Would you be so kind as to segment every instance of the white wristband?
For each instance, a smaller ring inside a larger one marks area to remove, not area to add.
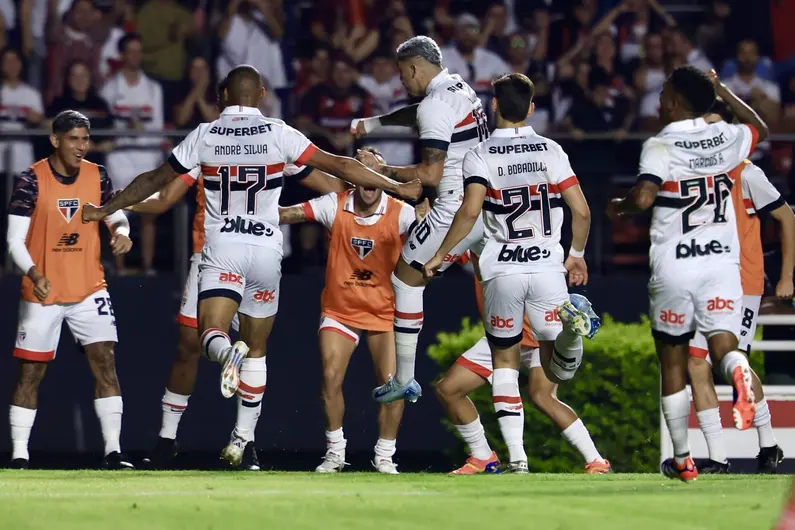
[[[574,249],[574,247],[570,247],[569,253],[569,257],[579,258],[583,258],[584,256],[584,249],[579,251]]]
[[[359,118],[352,120],[351,125],[351,132],[354,133],[357,129],[359,122],[363,123],[366,135],[370,133],[377,128],[381,126],[381,123],[379,117],[372,117],[370,118]]]

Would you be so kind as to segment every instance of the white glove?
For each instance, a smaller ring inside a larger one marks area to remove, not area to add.
[[[376,117],[372,117],[370,118],[357,118],[352,120],[350,128],[351,130],[351,134],[355,134],[357,132],[359,123],[362,122],[365,130],[365,135],[370,133],[377,128],[381,126],[380,118]]]

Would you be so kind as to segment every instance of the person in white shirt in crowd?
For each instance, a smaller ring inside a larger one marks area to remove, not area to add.
[[[387,114],[408,104],[408,96],[400,80],[394,60],[391,54],[383,52],[376,54],[371,62],[371,74],[361,74],[356,82],[372,96],[375,113],[379,115]],[[385,140],[371,142],[384,156],[388,164],[404,166],[414,162],[414,133],[405,127],[397,126],[387,126],[379,129],[379,134],[402,135],[408,140]]]
[[[501,57],[479,45],[481,39],[480,32],[481,28],[478,20],[473,14],[466,13],[459,15],[456,21],[456,40],[443,48],[444,64],[450,74],[457,74],[477,92],[491,91],[491,83],[493,79],[510,71],[509,66]]]
[[[229,0],[224,16],[218,27],[218,35],[220,42],[220,53],[215,67],[218,79],[224,78],[237,64],[248,64],[258,68],[271,91],[287,87],[287,80],[280,43],[284,33],[284,13],[280,2],[271,2],[267,0]]]
[[[703,51],[696,47],[689,36],[680,27],[674,27],[665,29],[666,47],[666,51],[670,59],[674,66],[690,65],[695,67],[702,72],[708,72],[714,68],[712,64]]]
[[[747,39],[740,42],[737,47],[737,73],[725,81],[726,86],[756,111],[771,128],[776,127],[781,111],[781,98],[779,86],[775,83],[760,77],[757,72],[757,66],[760,60],[758,44],[752,40]],[[757,150],[752,156],[751,160],[758,161],[770,152],[770,141],[759,142]]]
[[[159,136],[138,136],[124,137],[123,131],[161,131],[164,125],[163,112],[163,96],[161,86],[142,72],[141,65],[143,54],[141,40],[137,34],[129,33],[119,43],[119,50],[122,55],[122,67],[102,88],[101,95],[108,103],[114,123],[114,128],[121,132],[116,142],[116,150],[107,155],[106,163],[116,189],[123,189],[140,173],[147,168],[159,165],[163,161],[162,140]],[[155,218],[151,216],[141,216],[140,239],[143,267],[147,275],[154,274],[153,264],[155,245]],[[117,273],[125,274],[124,257],[116,256]]]
[[[19,52],[7,47],[0,55],[0,72],[2,76],[2,88],[0,88],[0,130],[7,131],[22,131],[29,128],[35,128],[43,122],[44,116],[44,110],[41,92],[21,81],[23,63]],[[19,174],[34,162],[33,143],[28,139],[11,139],[4,137],[0,142],[0,172],[9,173],[13,175]]]
[[[638,110],[644,130],[656,132],[660,130],[659,113],[659,96],[667,76],[665,65],[664,47],[662,35],[657,33],[646,34],[644,41],[643,59],[634,74],[634,85],[640,101]]]

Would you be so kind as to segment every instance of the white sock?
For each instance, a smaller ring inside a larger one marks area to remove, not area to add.
[[[671,437],[673,443],[675,460],[677,464],[683,465],[686,459],[690,455],[690,448],[688,438],[688,419],[690,411],[690,402],[686,389],[674,394],[661,397],[661,403],[663,412]]]
[[[9,417],[13,450],[12,455],[12,459],[22,458],[29,461],[28,445],[31,431],[34,424],[36,413],[36,409],[29,409],[12,405],[11,404],[9,412]]]
[[[94,401],[95,411],[100,423],[102,433],[105,444],[105,455],[115,452],[121,452],[120,443],[120,438],[122,422],[123,402],[121,396],[113,396],[111,397],[95,399]]]
[[[188,405],[189,395],[182,395],[174,393],[166,388],[161,403],[163,413],[162,418],[161,429],[159,435],[161,438],[176,439],[178,427],[182,416]]]
[[[382,458],[391,459],[396,451],[396,440],[387,440],[379,437],[375,446],[374,450],[376,458]]]
[[[201,335],[201,345],[203,354],[211,360],[222,364],[231,350],[231,341],[228,334],[216,328],[209,328]]]
[[[696,412],[701,430],[705,438],[707,445],[710,459],[717,462],[726,463],[728,460],[726,448],[723,438],[723,431],[718,407]]]
[[[756,412],[754,418],[754,426],[756,427],[758,435],[760,448],[777,446],[777,441],[774,435],[772,424],[772,419],[766,399],[763,399],[756,403]]]
[[[247,358],[242,361],[240,371],[240,383],[237,393],[238,398],[237,419],[233,435],[238,438],[252,443],[255,438],[255,430],[261,411],[261,404],[267,381],[267,366],[265,357],[260,358]]]
[[[561,433],[564,438],[581,453],[585,460],[586,464],[599,460],[604,461],[596,448],[588,430],[580,418],[570,425]]]
[[[733,351],[726,354],[721,360],[721,368],[729,384],[733,384],[733,371],[739,366],[748,367],[750,369],[747,357],[743,354],[737,351]]]
[[[507,368],[498,368],[493,371],[493,381],[492,385],[493,401],[501,432],[508,448],[511,462],[528,461],[523,444],[524,411],[518,382],[519,374],[518,370]]]
[[[571,331],[566,329],[564,324],[563,332],[559,333],[554,343],[554,350],[551,362],[551,370],[555,376],[565,381],[570,380],[578,369],[582,361],[583,351],[583,344],[582,337]]]
[[[469,447],[470,452],[473,457],[480,460],[485,460],[489,458],[493,452],[486,438],[484,429],[478,416],[476,420],[468,424],[455,426],[462,438]]]
[[[391,277],[391,281],[395,297],[395,308],[394,325],[396,349],[397,372],[395,376],[398,382],[402,385],[410,383],[414,378],[415,363],[418,338],[423,325],[423,297],[424,287],[412,287],[403,282],[393,273]]]
[[[344,456],[347,444],[347,440],[345,439],[342,426],[340,428],[333,431],[326,431],[327,449]]]

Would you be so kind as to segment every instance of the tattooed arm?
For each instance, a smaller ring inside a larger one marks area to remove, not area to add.
[[[357,139],[371,132],[381,126],[402,126],[411,127],[416,125],[417,121],[417,109],[419,104],[413,104],[395,110],[385,115],[368,118],[358,119],[353,120],[351,126],[351,131]]]
[[[93,209],[84,207],[83,216],[84,222],[101,219],[119,210],[131,205],[136,204],[149,197],[181,174],[172,167],[170,163],[167,162],[157,168],[139,175],[125,188],[112,199],[100,208]]]
[[[447,155],[446,150],[439,149],[431,147],[423,147],[422,152],[422,158],[420,163],[415,165],[402,167],[385,165],[379,168],[379,172],[392,179],[404,182],[408,182],[417,179],[425,186],[438,186],[443,174],[444,165]]]

